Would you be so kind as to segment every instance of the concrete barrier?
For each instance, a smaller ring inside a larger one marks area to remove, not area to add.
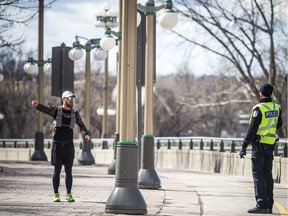
[[[168,150],[157,149],[155,152],[155,167],[158,168],[181,169],[219,173],[229,175],[244,176],[252,178],[251,163],[251,156],[248,154],[244,159],[240,159],[238,153],[220,152],[213,151],[189,150]],[[273,170],[273,176],[276,182],[284,185],[288,185],[288,158],[278,157],[274,157]]]
[[[199,150],[159,149],[155,149],[155,167],[158,168],[179,169],[209,172],[240,176],[252,177],[251,166],[251,158],[249,154],[244,159],[240,159],[238,153],[221,152],[213,151]],[[20,148],[0,148],[0,160],[29,161],[35,149],[29,148],[22,149]],[[273,176],[276,182],[284,185],[288,185],[288,158],[278,157],[274,157],[273,170]],[[96,164],[104,164],[109,165],[112,161],[114,152],[113,149],[94,149],[91,150]],[[74,163],[78,165],[79,148],[75,149],[75,158]],[[51,149],[44,149],[49,162],[51,159]]]

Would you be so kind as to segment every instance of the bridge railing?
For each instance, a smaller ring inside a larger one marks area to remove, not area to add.
[[[203,150],[224,152],[228,152],[235,153],[239,152],[244,138],[232,138],[210,137],[154,137],[155,144],[155,148],[159,149],[164,148],[168,149],[191,150]],[[0,148],[33,148],[35,140],[33,139],[0,139]],[[287,157],[287,149],[288,139],[279,139],[275,146],[274,156],[280,156]],[[114,139],[109,138],[107,139],[91,139],[91,148],[102,148],[103,141],[106,141],[108,144],[108,148],[113,148],[113,143]],[[74,139],[74,145],[77,147],[82,148],[83,139]],[[44,146],[51,149],[52,139],[44,139]],[[251,148],[247,148],[247,152],[251,151]]]

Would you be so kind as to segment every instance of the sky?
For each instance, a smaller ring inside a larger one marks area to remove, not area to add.
[[[109,2],[111,5],[111,10],[118,11],[118,0],[97,1],[93,0],[58,0],[48,9],[44,11],[44,61],[50,57],[51,57],[52,47],[59,46],[64,42],[68,46],[72,46],[76,35],[82,36],[90,39],[93,38],[101,38],[104,34],[104,28],[96,28],[94,25],[95,19],[95,12],[101,9],[104,2]],[[165,75],[175,73],[180,69],[184,67],[191,69],[197,75],[213,73],[205,55],[201,50],[193,49],[194,55],[191,55],[191,48],[185,46],[181,46],[179,39],[176,35],[169,31],[161,29],[160,25],[156,23],[156,71],[157,75]],[[38,18],[36,15],[35,19],[26,26],[18,27],[17,32],[23,32],[23,35],[26,41],[23,46],[24,52],[35,51],[35,58],[37,58],[38,40]],[[109,74],[116,74],[116,58],[117,46],[113,50],[109,51]],[[85,66],[84,59],[79,61],[75,64],[80,68]],[[174,29],[185,28],[185,26],[180,20]],[[144,5],[146,1],[141,0],[137,2]],[[157,17],[160,15],[161,11],[157,13]],[[86,44],[83,39],[81,43]],[[93,56],[93,50],[90,55]],[[93,57],[90,61],[94,61]]]

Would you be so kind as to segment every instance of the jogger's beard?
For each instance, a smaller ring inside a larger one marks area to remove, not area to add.
[[[73,103],[66,103],[67,107],[72,108],[73,108]]]

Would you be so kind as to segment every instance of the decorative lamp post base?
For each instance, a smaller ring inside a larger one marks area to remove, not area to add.
[[[151,169],[140,169],[138,174],[139,184],[139,188],[142,189],[157,189],[161,188],[161,182],[155,169],[153,168]]]
[[[108,148],[108,144],[107,140],[103,140],[102,143],[102,149],[110,149]],[[106,139],[107,137],[108,139],[108,135],[106,134],[102,134],[102,138]]]
[[[137,142],[118,142],[117,149],[117,159],[116,176],[115,187],[111,193],[106,203],[105,210],[106,213],[121,214],[147,214],[147,206],[145,201],[138,187],[137,178],[138,169],[137,162]]]
[[[157,189],[161,188],[161,182],[155,169],[154,164],[155,159],[154,157],[155,153],[154,146],[154,135],[147,134],[149,135],[143,135],[142,140],[142,150],[141,155],[142,153],[141,160],[141,167],[138,173],[138,178],[139,188],[144,189]]]
[[[36,132],[35,135],[35,150],[32,155],[31,158],[32,161],[47,161],[47,157],[44,151],[44,136],[43,132]]]
[[[91,140],[87,141],[84,140],[84,148],[80,151],[78,161],[81,165],[88,165],[95,164],[95,160],[91,152],[91,147],[90,149],[91,144]]]
[[[116,163],[116,159],[115,161],[114,157],[110,164],[108,168],[108,174],[111,175],[115,175]]]
[[[116,162],[117,148],[117,144],[119,140],[119,133],[115,132],[114,140],[113,145],[114,151],[113,158],[109,166],[108,170],[108,174],[111,175],[115,175],[116,166]]]
[[[143,214],[147,214],[147,208],[146,203],[140,191],[137,187],[115,187],[111,194],[106,202],[105,212],[107,213],[116,214],[135,214],[139,215]]]

